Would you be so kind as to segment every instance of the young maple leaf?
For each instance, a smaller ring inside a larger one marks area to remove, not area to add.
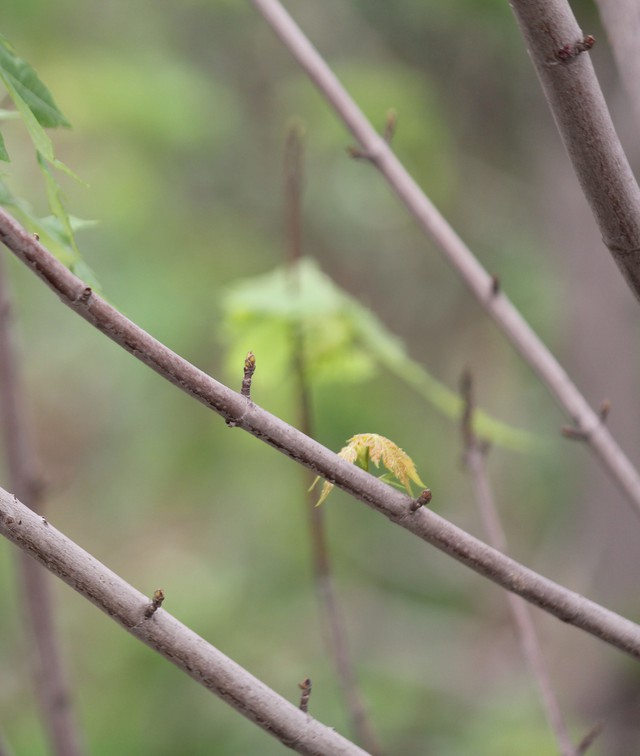
[[[424,488],[425,484],[421,481],[411,457],[393,442],[384,436],[366,433],[368,434],[358,434],[349,439],[347,445],[340,450],[339,456],[348,461],[368,471],[370,460],[377,468],[381,464],[389,471],[380,478],[398,487],[404,487],[412,497],[411,481]],[[316,507],[324,502],[334,487],[333,483],[325,480]],[[313,489],[318,481],[318,476],[309,490]]]

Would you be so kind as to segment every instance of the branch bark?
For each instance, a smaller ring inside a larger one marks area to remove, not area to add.
[[[132,635],[153,649],[268,733],[299,753],[320,756],[331,753],[342,756],[366,756],[366,752],[340,735],[335,730],[320,723],[283,698],[161,608],[149,613],[150,600],[53,527],[48,521],[34,513],[10,494],[0,488],[0,533],[103,611]]]
[[[583,34],[566,0],[509,0],[527,45],[528,51],[575,172],[599,227],[603,240],[634,294],[640,299],[640,191],[614,127],[587,50],[593,42]]]
[[[100,331],[167,380],[223,417],[231,427],[240,427],[331,482],[389,519],[488,579],[522,597],[565,622],[580,628],[640,660],[640,626],[549,580],[500,553],[424,507],[415,510],[413,500],[333,452],[239,394],[210,377],[169,349],[125,317],[95,293],[65,267],[4,210],[0,209],[0,240],[59,296],[63,302]]]
[[[505,295],[495,287],[495,282],[427,197],[393,153],[387,143],[375,130],[325,62],[277,0],[252,0],[253,4],[320,91],[332,108],[358,141],[364,153],[377,168],[425,233],[442,252],[483,307],[523,359],[532,369],[573,421],[611,476],[625,493],[635,512],[640,516],[640,475],[564,370]]]

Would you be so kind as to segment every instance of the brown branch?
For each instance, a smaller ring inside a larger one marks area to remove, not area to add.
[[[315,756],[322,754],[339,754],[343,756],[365,756],[366,752],[340,735],[333,729],[318,722],[272,690],[160,607],[148,618],[149,599],[21,503],[12,495],[0,488],[0,533],[103,611],[128,632],[154,650],[268,733],[299,753]]]
[[[32,667],[33,685],[39,704],[44,725],[52,752],[58,756],[79,756],[82,752],[79,735],[72,707],[70,687],[66,675],[54,618],[54,602],[49,575],[24,552],[20,552],[18,569],[21,586],[20,595],[26,630],[34,646],[28,650]],[[4,451],[6,456],[9,485],[16,494],[34,510],[42,511],[42,485],[35,453],[29,437],[26,403],[11,326],[11,299],[4,255],[0,255],[0,413]]]
[[[524,657],[536,681],[549,724],[553,732],[562,756],[577,756],[578,752],[571,740],[566,723],[561,711],[546,662],[544,658],[529,607],[519,596],[506,593],[508,603]],[[461,427],[464,445],[464,460],[473,480],[474,492],[477,504],[489,542],[493,547],[503,552],[507,550],[506,536],[500,520],[486,468],[485,460],[487,449],[480,443],[473,430],[474,399],[471,374],[465,370],[461,383],[461,392],[465,407]]]
[[[567,0],[510,0],[511,5],[554,118],[578,179],[599,227],[602,238],[634,294],[640,299],[640,191],[612,122],[589,55],[585,54],[593,44],[593,37],[582,33]]]
[[[315,476],[310,470],[305,470],[307,496],[306,501],[314,582],[325,632],[326,643],[333,662],[344,698],[355,738],[372,754],[380,754],[380,748],[357,683],[354,663],[349,648],[346,625],[334,585],[325,524],[325,509],[317,506],[310,490]],[[284,159],[286,236],[287,240],[291,290],[295,300],[299,302],[299,263],[302,257],[302,223],[303,151],[302,132],[299,124],[294,124],[288,132]],[[292,324],[291,335],[293,371],[297,386],[298,412],[298,424],[303,433],[310,437],[314,437],[311,398],[305,354],[305,340],[301,322],[296,322]]]
[[[472,253],[434,206],[370,123],[323,59],[277,0],[252,0],[253,4],[306,73],[353,135],[424,232],[442,252],[486,311],[520,355],[527,362],[579,429],[589,435],[589,445],[624,492],[636,513],[640,516],[640,475],[561,366],[504,294],[494,278],[486,272]]]
[[[151,336],[121,314],[67,269],[5,211],[0,208],[0,240],[59,296],[63,302],[105,335],[177,387],[223,417],[336,485],[389,519],[478,573],[560,619],[597,637],[635,658],[640,660],[640,626],[549,580],[500,553],[424,507],[412,511],[412,499],[344,459],[286,423],[204,373]]]

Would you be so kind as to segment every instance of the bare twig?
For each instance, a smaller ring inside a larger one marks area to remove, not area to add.
[[[572,742],[556,696],[547,665],[545,661],[528,605],[518,596],[507,593],[508,602],[524,657],[537,683],[546,715],[562,756],[577,756],[577,751]],[[465,371],[461,383],[461,392],[465,407],[461,428],[464,442],[464,460],[473,480],[475,497],[489,542],[495,548],[505,552],[507,547],[506,538],[495,503],[485,464],[486,449],[480,444],[473,430],[473,416],[474,408],[472,378],[469,372]]]
[[[357,684],[354,663],[349,648],[346,626],[334,585],[325,525],[325,508],[316,507],[311,490],[314,478],[313,472],[306,469],[307,508],[314,581],[324,627],[327,646],[332,658],[344,697],[352,729],[356,739],[373,755],[381,752]],[[288,132],[284,158],[286,234],[290,267],[290,283],[295,298],[299,296],[299,263],[302,257],[302,217],[303,151],[302,134],[300,124],[294,124]],[[294,373],[297,385],[299,428],[308,436],[313,437],[311,399],[305,355],[305,341],[300,322],[295,322],[291,330],[291,337]]]
[[[58,756],[79,756],[82,752],[79,735],[72,708],[70,687],[66,677],[54,616],[54,604],[49,575],[24,552],[20,552],[19,571],[22,589],[20,593],[27,633],[34,643],[29,655],[33,668],[34,690],[37,696],[52,752]],[[5,257],[0,254],[0,413],[4,450],[6,455],[9,484],[18,496],[33,509],[41,510],[42,485],[35,453],[29,437],[25,397],[19,371],[17,351],[11,330],[11,305]]]
[[[204,373],[138,327],[90,289],[42,246],[4,210],[0,209],[0,240],[56,293],[64,303],[109,338],[174,385],[220,415],[336,485],[407,530],[493,582],[519,595],[565,622],[580,628],[640,660],[640,626],[549,580],[509,558],[424,507],[414,512],[410,510],[412,499],[344,459],[257,405],[248,403],[245,398]]]
[[[594,44],[593,36],[583,36],[567,0],[509,0],[514,12],[549,105],[583,191],[590,205],[604,241],[634,294],[640,299],[640,191],[612,122],[589,55],[582,54]]]
[[[589,436],[589,444],[628,498],[636,513],[640,516],[640,475],[560,365],[464,243],[440,214],[369,122],[323,59],[277,0],[252,0],[254,5],[301,66],[354,136],[422,229],[441,250],[486,311],[580,429]]]
[[[364,756],[365,752],[330,728],[318,722],[272,690],[164,610],[155,612],[151,618],[146,617],[149,599],[77,545],[18,501],[15,497],[0,488],[0,533],[7,538],[99,608],[136,638],[146,644],[268,733],[299,753],[312,755],[333,754]]]

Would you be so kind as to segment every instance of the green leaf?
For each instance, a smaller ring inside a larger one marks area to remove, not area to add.
[[[371,377],[377,370],[385,369],[413,388],[434,408],[454,421],[459,421],[464,407],[460,396],[435,378],[423,365],[412,359],[403,341],[392,334],[374,314],[341,289],[309,259],[302,259],[295,270],[280,268],[266,274],[237,282],[230,286],[222,304],[229,345],[228,362],[231,370],[235,370],[250,349],[260,356],[262,386],[278,385],[290,369],[292,328],[302,335],[305,351],[305,362],[309,376],[313,381],[338,383],[359,382]],[[506,448],[526,452],[541,446],[541,440],[535,435],[508,425],[477,409],[474,413],[474,427],[476,434]]]
[[[14,92],[33,115],[39,125],[46,128],[69,127],[69,123],[57,106],[51,94],[47,88],[41,81],[32,67],[25,61],[17,56],[11,43],[0,34],[0,76],[15,102],[13,94]]]
[[[44,127],[54,128],[59,126],[70,127],[69,123],[58,108],[48,90],[28,63],[16,55],[10,43],[0,34],[0,77],[25,126],[37,153],[42,156],[52,165],[81,183],[85,183],[71,169],[55,157],[52,142],[44,130]]]

